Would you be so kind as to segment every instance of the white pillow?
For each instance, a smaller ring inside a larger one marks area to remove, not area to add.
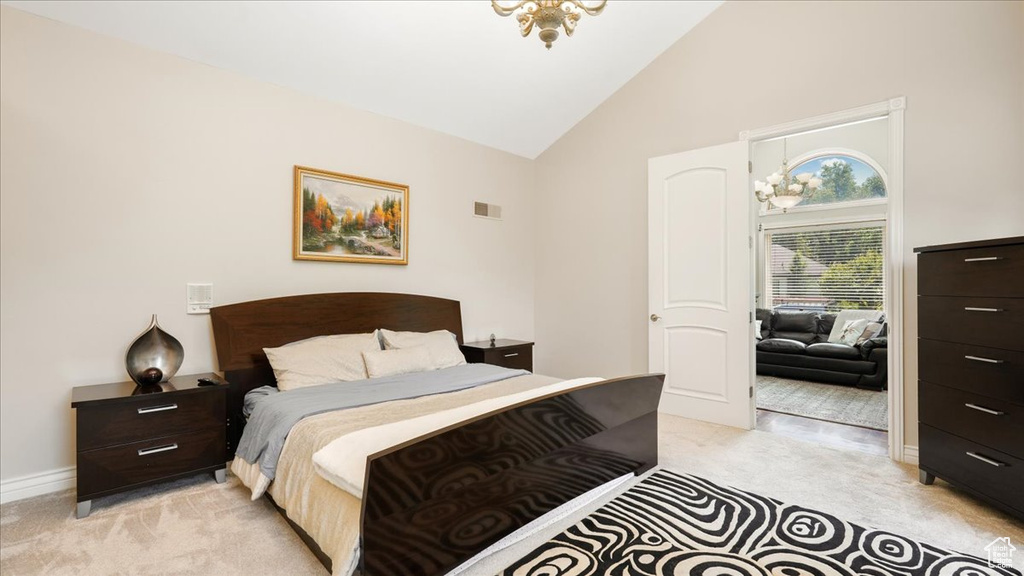
[[[369,378],[377,378],[408,373],[429,371],[434,369],[432,360],[428,349],[424,346],[399,349],[366,351],[362,354]]]
[[[762,321],[758,319],[755,323],[755,340],[762,340]]]
[[[877,322],[869,322],[855,343],[856,346],[860,346],[866,341],[877,336],[882,331],[882,324]]]
[[[421,346],[426,347],[431,359],[433,369],[439,369],[466,364],[465,358],[459,349],[455,335],[447,330],[440,330],[426,333],[420,332],[396,332],[381,328],[380,332],[382,336],[385,349],[399,349],[417,347]]]
[[[840,334],[844,329],[846,322],[854,320],[864,319],[870,322],[875,322],[879,320],[883,313],[876,310],[843,310],[838,313],[828,339],[829,343],[839,343]]]
[[[362,353],[366,351],[380,350],[380,344],[376,333],[360,334],[336,335],[316,337],[291,343],[277,348],[265,348],[264,350],[273,369],[279,390],[283,391],[335,382],[367,379],[367,373]]]
[[[870,322],[866,319],[858,319],[846,321],[840,333],[838,343],[853,346]]]

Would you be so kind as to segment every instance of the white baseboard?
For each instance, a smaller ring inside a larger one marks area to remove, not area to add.
[[[76,486],[76,468],[74,466],[0,481],[0,504],[73,488]]]
[[[904,445],[903,450],[903,461],[908,464],[915,465],[919,465],[919,448],[915,446]]]

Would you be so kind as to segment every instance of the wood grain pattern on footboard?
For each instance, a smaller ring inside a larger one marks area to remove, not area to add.
[[[368,460],[361,524],[361,568],[364,576],[432,576],[447,572],[515,530],[581,494],[628,473],[640,474],[657,464],[657,412],[664,375],[645,375],[604,381],[508,407],[416,439],[370,456]]]

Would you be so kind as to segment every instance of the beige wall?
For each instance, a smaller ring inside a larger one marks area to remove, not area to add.
[[[593,112],[538,159],[536,330],[538,371],[563,376],[590,374],[613,376],[647,370],[646,160],[657,156],[736,140],[739,132],[872,103],[902,94],[907,97],[905,154],[905,287],[907,444],[916,445],[916,269],[913,246],[1024,234],[1024,192],[1019,167],[1024,155],[1024,3],[732,2],[725,4]]]
[[[468,339],[490,334],[537,339],[537,370],[557,375],[622,375],[647,368],[646,167],[647,158],[735,140],[738,132],[906,95],[907,419],[916,421],[916,312],[913,246],[1024,233],[1024,194],[1018,173],[1024,144],[1024,3],[760,3],[738,2],[724,5],[533,162],[450,137],[0,7],[0,456],[0,478],[5,480],[73,465],[73,414],[68,405],[72,386],[124,378],[122,352],[154,312],[187,349],[183,373],[214,368],[208,317],[184,315],[184,284],[212,280],[218,304],[302,292],[365,289],[424,293],[462,299]],[[291,261],[291,165],[302,164],[410,184],[410,266],[406,268]],[[498,223],[469,216],[473,199],[503,204],[505,220]],[[770,34],[767,30],[794,30],[795,23],[808,34]],[[910,425],[908,443],[916,445],[916,430]]]
[[[0,477],[5,480],[74,465],[73,413],[69,406],[72,386],[125,379],[122,354],[155,312],[165,329],[182,341],[187,354],[181,374],[214,368],[209,317],[185,315],[185,283],[211,280],[217,304],[309,292],[367,290],[423,293],[462,300],[467,339],[490,334],[527,339],[533,338],[533,161],[97,35],[0,6],[0,219],[2,255],[0,322]],[[406,267],[292,261],[292,165],[299,164],[410,184],[410,264]],[[503,222],[472,217],[474,199],[503,205]]]

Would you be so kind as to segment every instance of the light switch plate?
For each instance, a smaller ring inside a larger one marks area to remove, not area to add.
[[[188,283],[187,287],[186,310],[188,314],[209,314],[209,310],[213,304],[213,287],[212,283]]]

